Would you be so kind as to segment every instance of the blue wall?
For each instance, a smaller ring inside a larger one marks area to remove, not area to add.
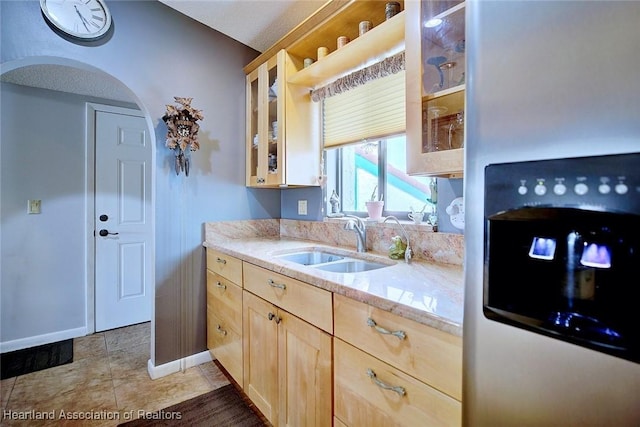
[[[206,346],[205,270],[202,243],[204,236],[203,223],[211,221],[280,217],[280,190],[251,191],[245,188],[244,156],[245,102],[245,78],[243,67],[259,53],[177,12],[157,1],[107,1],[113,16],[114,32],[103,44],[83,45],[65,40],[51,30],[42,18],[38,0],[23,1],[0,1],[0,56],[3,72],[30,64],[51,63],[70,65],[102,73],[122,84],[132,92],[155,138],[155,234],[156,327],[155,365],[204,350]],[[201,150],[194,154],[190,177],[176,176],[172,168],[172,155],[164,146],[166,128],[161,119],[167,104],[173,103],[174,96],[194,97],[193,105],[204,112],[200,133]],[[2,298],[26,298],[25,291],[33,288],[33,283],[9,283],[2,279]],[[45,329],[52,324],[32,330],[33,334],[57,332]],[[63,255],[67,243],[63,239],[56,250]],[[9,178],[3,175],[1,184],[4,188]],[[3,156],[7,141],[2,137]],[[53,312],[60,309],[53,305],[47,309]],[[22,322],[19,317],[10,322]]]
[[[321,187],[312,187],[308,188],[294,188],[281,190],[281,212],[282,218],[298,220],[317,221],[322,221],[324,216],[323,205],[323,192]],[[298,200],[307,200],[307,215],[298,215]]]

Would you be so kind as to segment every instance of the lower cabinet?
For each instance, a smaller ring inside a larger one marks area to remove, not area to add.
[[[332,342],[329,334],[250,292],[244,290],[243,307],[244,390],[247,395],[269,421],[275,426],[332,426]]]
[[[242,288],[228,279],[207,269],[207,347],[213,356],[219,361],[238,384],[242,384],[243,379],[242,350]]]
[[[244,325],[243,338],[245,374],[243,388],[245,393],[271,423],[275,424],[278,414],[278,381],[277,370],[278,366],[277,335],[277,324],[274,317],[276,309],[269,303],[245,291],[243,303],[243,319]]]
[[[346,426],[460,426],[462,417],[461,398],[462,343],[460,338],[334,293],[334,415]]]
[[[207,250],[207,344],[212,354],[243,389],[245,393],[273,426],[375,427],[380,426],[461,426],[462,343],[461,338],[395,315],[391,313],[220,253]]]
[[[334,382],[335,416],[340,422],[335,425],[378,427],[401,426],[461,426],[461,403],[392,366],[337,338],[334,338]]]

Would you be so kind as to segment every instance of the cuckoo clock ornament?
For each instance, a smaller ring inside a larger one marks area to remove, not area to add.
[[[192,98],[173,97],[178,105],[167,105],[167,110],[162,120],[166,123],[168,129],[167,133],[166,146],[173,150],[175,155],[175,169],[177,176],[183,170],[188,177],[189,173],[190,160],[188,152],[199,150],[198,134],[199,126],[197,121],[203,119],[202,111],[196,109],[191,106]]]

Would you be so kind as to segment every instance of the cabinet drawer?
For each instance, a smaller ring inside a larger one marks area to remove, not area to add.
[[[370,427],[383,426],[461,426],[461,403],[447,395],[438,391],[397,369],[334,337],[334,415],[347,426],[366,426]]]
[[[461,400],[462,376],[462,342],[461,338],[376,308],[335,293],[334,302],[335,336],[394,366],[458,400]],[[405,336],[401,339],[394,335],[381,333],[382,328],[389,331],[403,331]],[[376,323],[377,328],[368,324],[369,319]]]
[[[207,313],[207,346],[213,356],[216,358],[235,380],[239,384],[243,384],[243,368],[242,335],[226,325],[226,322],[217,317],[208,306]]]
[[[242,333],[242,289],[231,281],[207,269],[207,312],[215,315],[220,319],[224,319],[226,328],[230,328],[238,333]]]
[[[206,249],[207,265],[207,269],[208,269],[230,280],[236,284],[242,286],[242,261],[218,251],[208,248]]]
[[[244,288],[277,306],[330,333],[333,333],[332,308],[332,293],[305,283],[245,262],[243,266],[244,272]]]

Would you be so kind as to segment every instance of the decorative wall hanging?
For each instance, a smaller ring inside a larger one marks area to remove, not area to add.
[[[187,177],[189,174],[189,166],[190,160],[187,151],[195,151],[199,149],[198,136],[197,136],[199,128],[197,121],[204,119],[202,111],[194,108],[190,105],[193,98],[189,98],[173,97],[180,106],[167,105],[167,113],[162,117],[168,128],[166,146],[175,151],[175,166],[176,174],[179,175],[180,171],[184,171]]]

